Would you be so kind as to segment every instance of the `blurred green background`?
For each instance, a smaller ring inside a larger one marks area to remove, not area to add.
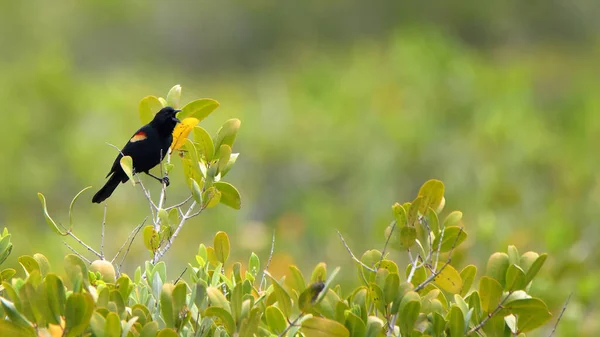
[[[553,1],[483,1],[479,2],[323,1],[285,2],[269,1],[86,1],[3,1],[0,17],[0,99],[2,105],[0,132],[2,178],[0,182],[0,223],[12,231],[15,248],[9,261],[14,268],[18,255],[44,252],[59,271],[66,248],[45,223],[36,192],[46,194],[52,216],[67,224],[69,200],[86,185],[99,189],[116,153],[106,142],[122,146],[139,125],[138,100],[147,95],[164,96],[175,83],[183,86],[183,102],[209,96],[222,104],[202,125],[213,134],[227,118],[240,117],[243,126],[233,151],[242,153],[228,180],[240,189],[244,203],[241,212],[220,206],[189,222],[165,258],[174,279],[193,258],[199,243],[211,244],[216,230],[229,232],[236,258],[246,260],[250,250],[267,259],[272,231],[276,228],[276,247],[271,269],[276,275],[284,274],[289,263],[297,264],[307,273],[320,261],[342,266],[346,285],[356,284],[353,263],[334,232],[338,228],[356,253],[383,246],[383,231],[391,219],[391,203],[412,200],[423,182],[434,177],[446,182],[446,210],[462,210],[469,239],[455,260],[459,268],[474,262],[483,272],[488,256],[512,243],[522,251],[548,252],[550,257],[532,292],[547,301],[556,317],[569,293],[574,295],[557,331],[559,336],[600,336],[600,306],[595,299],[600,290],[600,206],[600,158],[596,150],[600,140],[600,2],[593,0]],[[106,252],[110,257],[149,210],[141,191],[128,184],[120,186],[108,203]],[[103,207],[89,202],[94,192],[85,193],[75,211],[75,232],[97,248]],[[138,236],[124,267],[128,272],[149,256]],[[177,201],[186,193],[185,183],[173,178],[168,200]],[[394,253],[397,263],[407,263],[405,254]],[[548,336],[552,324],[535,336]]]

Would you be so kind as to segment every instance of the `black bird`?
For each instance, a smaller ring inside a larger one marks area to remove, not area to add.
[[[109,197],[120,183],[128,182],[129,178],[123,170],[119,162],[123,156],[132,156],[134,174],[143,172],[163,183],[169,184],[168,177],[159,178],[149,173],[148,171],[160,163],[167,153],[173,139],[172,133],[176,125],[180,122],[176,117],[176,113],[180,111],[170,107],[165,107],[158,112],[150,123],[137,130],[123,148],[115,160],[110,171],[106,177],[110,177],[106,183],[94,196],[92,200],[93,203],[100,203]]]

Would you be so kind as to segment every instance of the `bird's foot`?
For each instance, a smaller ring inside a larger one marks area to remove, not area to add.
[[[165,176],[161,179],[161,183],[165,184],[168,187],[170,185],[170,181],[168,177],[166,176]]]

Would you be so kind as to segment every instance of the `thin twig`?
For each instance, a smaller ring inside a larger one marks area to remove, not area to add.
[[[285,336],[288,331],[303,317],[304,313],[300,313],[298,317],[292,322],[289,322],[289,324],[284,331],[283,331],[277,336],[280,337]]]
[[[115,263],[114,262],[118,257],[124,248],[130,240],[134,241],[133,240],[141,228],[145,223],[146,222],[148,217],[145,217],[145,218],[140,224],[135,227],[129,235],[126,240],[119,249],[114,257],[111,261],[111,263]]]
[[[161,257],[168,251],[172,244],[174,240],[178,235],[184,224],[188,219],[192,217],[190,214],[197,204],[197,202],[193,201],[186,213],[181,219],[179,224],[173,234],[169,239],[164,247],[158,250],[155,254],[153,260],[153,264],[156,264]]]
[[[272,239],[272,243],[270,252],[268,260],[263,272],[260,284],[259,282],[259,287],[258,292],[260,293],[262,290],[263,282],[265,282],[265,277],[269,267],[272,260],[273,255],[274,251],[275,243],[275,229],[273,232]]]
[[[89,251],[95,255],[99,258],[102,258],[101,254],[99,253],[88,245],[86,244],[74,234],[73,234],[71,230],[70,230],[66,232],[68,233],[67,234],[77,241],[77,242],[83,246]]]
[[[434,265],[433,267],[436,271],[439,260],[439,257],[441,249],[441,246],[445,232],[445,229],[447,228],[444,227],[441,232],[437,250],[436,251],[436,260]],[[460,232],[456,239],[457,241],[460,236]],[[461,229],[461,234],[462,232],[462,227]]]
[[[554,326],[549,336],[550,337],[552,337],[557,328],[560,321],[564,313],[571,298],[573,293],[571,292],[565,302],[558,317]]]
[[[448,259],[447,260],[443,266],[437,271],[433,273],[424,281],[415,288],[414,291],[417,292],[422,289],[428,284],[444,270],[446,266],[450,264],[452,257],[453,252],[460,236],[462,234],[463,228],[460,228],[460,229],[454,242],[449,253]]]
[[[142,181],[141,177],[138,177],[137,183],[139,184],[142,189],[144,194],[149,202],[149,206],[151,211],[153,223],[156,228],[156,224],[154,220],[157,216],[156,212],[158,211],[158,207],[156,206],[152,200],[150,193],[145,187]]]
[[[467,332],[467,336],[468,335],[472,333],[477,332],[485,325],[485,323],[500,311],[503,307],[503,305],[506,301],[512,294],[514,291],[513,292],[512,290],[508,292],[506,296],[491,313],[490,313],[477,325]]]
[[[104,206],[104,212],[102,224],[101,229],[101,239],[100,250],[101,260],[104,260],[104,246],[105,228],[106,222],[107,208],[107,204],[105,201]]]
[[[174,282],[174,284],[177,284],[181,278],[182,278],[184,274],[187,270],[188,269],[186,266],[185,268],[179,276]]]
[[[376,270],[375,269],[368,266],[361,261],[354,255],[349,247],[345,241],[342,235],[338,229],[337,232],[342,242],[346,249],[349,253],[354,261],[361,265],[364,268],[372,272],[376,272]]]
[[[119,271],[120,270],[123,263],[130,250],[134,240],[137,235],[143,226],[146,221],[147,217],[146,217],[143,222],[139,225],[138,225],[136,230],[133,235],[133,236],[129,242],[127,249],[123,255],[120,262],[118,266]],[[116,255],[115,258],[116,260]]]
[[[185,200],[179,203],[165,208],[166,211],[168,211],[174,208],[178,208],[184,205],[190,200],[192,199],[192,195],[189,195]]]
[[[78,256],[89,264],[91,264],[91,261],[82,255],[78,252],[72,247],[65,242],[63,240],[63,244]]]
[[[384,259],[385,254],[390,240],[393,233],[396,227],[397,223],[397,222],[395,219],[392,223],[390,232],[388,236],[387,237],[384,247],[382,251],[381,256],[379,263],[380,266],[381,264],[381,263]]]

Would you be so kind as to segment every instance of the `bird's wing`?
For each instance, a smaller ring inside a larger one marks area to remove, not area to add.
[[[154,131],[150,126],[146,125],[145,126],[136,131],[122,149],[115,159],[112,166],[110,171],[107,175],[107,177],[118,170],[121,169],[120,165],[120,161],[123,156],[131,156],[136,153],[141,153],[145,152],[144,150],[145,142],[148,138]]]

